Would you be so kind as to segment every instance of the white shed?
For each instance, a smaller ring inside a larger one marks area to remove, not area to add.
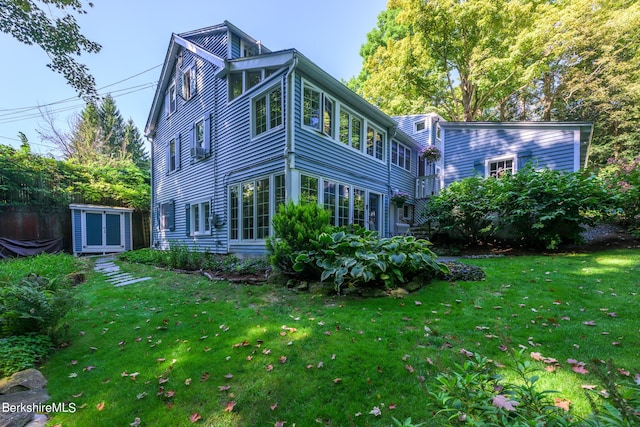
[[[76,204],[70,204],[72,219],[72,238],[74,255],[87,254],[102,254],[128,251],[133,248],[132,229],[132,215],[133,209],[129,208]]]

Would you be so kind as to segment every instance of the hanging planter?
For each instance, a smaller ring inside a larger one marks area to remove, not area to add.
[[[409,197],[409,194],[399,191],[395,191],[392,195],[390,199],[392,203],[394,203],[396,206],[400,208],[404,206]]]
[[[429,146],[424,147],[421,152],[420,155],[422,159],[432,162],[436,162],[440,160],[441,156],[441,152],[436,146],[432,145],[427,145]]]

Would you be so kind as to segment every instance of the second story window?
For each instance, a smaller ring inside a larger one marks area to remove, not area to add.
[[[303,124],[325,134],[330,137],[334,138],[335,106],[335,101],[317,89],[309,85],[305,84],[303,94]]]
[[[180,136],[176,134],[176,136],[168,140],[165,147],[166,163],[166,172],[170,173],[180,169]]]
[[[367,129],[367,154],[379,160],[384,160],[384,136],[382,132],[370,126]]]
[[[258,135],[282,125],[283,114],[282,113],[282,89],[280,85],[278,85],[265,93],[255,98],[253,104],[254,135]]]
[[[341,108],[340,115],[339,141],[358,150],[361,150],[361,139],[362,123],[360,119],[354,116]]]
[[[407,170],[411,170],[411,158],[412,150],[402,144],[393,141],[391,147],[391,162],[396,165]]]

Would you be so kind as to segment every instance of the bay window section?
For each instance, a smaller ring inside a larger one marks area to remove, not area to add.
[[[308,202],[318,202],[318,178],[305,175],[301,175],[301,183],[300,200]]]
[[[361,129],[362,127],[360,119],[341,109],[339,123],[339,140],[344,144],[352,147],[358,150],[360,150]]]

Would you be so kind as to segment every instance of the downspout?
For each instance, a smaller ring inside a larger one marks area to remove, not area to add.
[[[393,193],[393,189],[391,185],[391,155],[392,139],[396,136],[397,132],[397,126],[395,126],[387,129],[389,135],[387,147],[387,185],[388,191],[385,197],[385,206],[388,206],[387,213],[387,235],[391,236],[392,229],[391,216],[391,209],[390,197]]]
[[[286,116],[287,120],[285,138],[286,139],[284,152],[285,162],[285,200],[290,200],[294,193],[293,189],[292,176],[291,171],[296,168],[295,161],[295,132],[294,119],[295,115],[294,110],[294,98],[295,86],[294,71],[298,63],[298,59],[294,52],[293,59],[285,76],[285,80],[287,92],[287,103]]]

